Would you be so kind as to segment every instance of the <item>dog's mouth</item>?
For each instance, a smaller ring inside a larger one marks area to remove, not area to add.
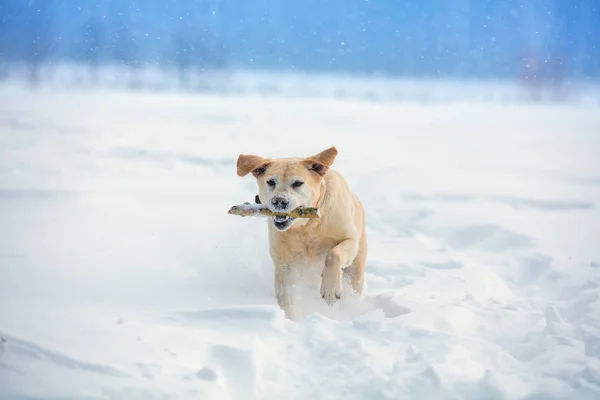
[[[273,223],[276,228],[281,231],[286,230],[291,224],[295,218],[293,218],[286,216],[276,216],[271,218],[273,218]]]

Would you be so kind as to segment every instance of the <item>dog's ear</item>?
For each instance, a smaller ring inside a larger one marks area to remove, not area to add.
[[[313,156],[309,157],[304,161],[304,165],[310,170],[315,172],[323,177],[333,163],[338,153],[337,149],[335,147],[331,147]]]
[[[250,155],[240,154],[237,161],[237,174],[242,177],[250,173],[256,178],[257,178],[263,174],[270,163],[270,160],[259,156],[254,155]]]

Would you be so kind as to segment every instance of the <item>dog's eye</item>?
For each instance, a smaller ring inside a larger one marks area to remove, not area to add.
[[[271,187],[275,187],[276,185],[276,183],[274,179],[269,179],[266,183]]]
[[[297,188],[303,185],[305,183],[301,181],[296,181],[291,185],[293,188]]]

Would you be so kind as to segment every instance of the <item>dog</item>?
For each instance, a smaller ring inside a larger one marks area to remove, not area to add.
[[[316,218],[269,217],[268,232],[270,253],[274,266],[274,286],[277,303],[288,319],[293,319],[292,289],[297,275],[302,275],[305,269],[316,268],[320,275],[320,294],[329,307],[341,299],[343,275],[347,275],[353,291],[360,296],[363,290],[367,247],[364,208],[358,197],[353,193],[344,177],[331,167],[338,153],[334,146],[313,156],[271,159],[255,155],[240,154],[237,161],[237,173],[241,178],[251,173],[258,183],[258,201],[274,212],[289,212],[299,207],[318,207],[320,216]]]

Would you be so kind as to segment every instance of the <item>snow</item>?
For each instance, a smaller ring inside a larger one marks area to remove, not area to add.
[[[600,136],[598,103],[503,103],[464,99],[458,102],[382,101],[354,98],[266,96],[252,93],[223,95],[51,89],[28,90],[17,84],[0,86],[0,338],[0,393],[2,398],[108,398],[147,399],[180,398],[223,399],[337,398],[360,399],[600,399]],[[240,152],[272,157],[310,155],[334,144],[340,151],[334,167],[343,173],[366,207],[369,244],[365,296],[347,296],[330,309],[320,299],[318,288],[308,286],[297,301],[301,319],[288,322],[275,303],[265,219],[228,216],[230,205],[253,201],[256,190],[253,178],[236,176],[235,161]]]

